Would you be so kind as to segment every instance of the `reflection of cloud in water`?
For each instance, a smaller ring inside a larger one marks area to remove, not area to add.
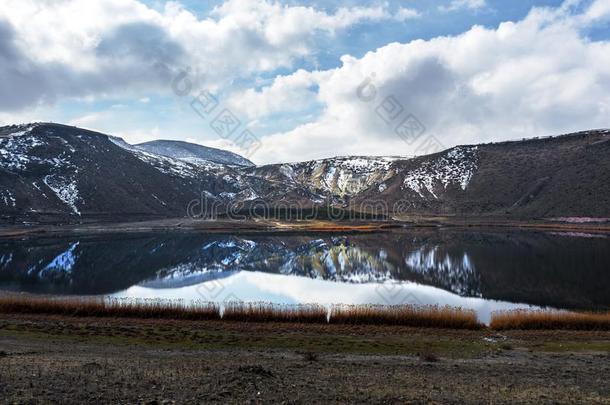
[[[499,301],[464,297],[433,287],[407,282],[394,285],[400,290],[395,292],[391,301],[379,292],[379,285],[374,283],[358,284],[349,284],[309,278],[256,272],[240,272],[221,280],[212,280],[201,284],[175,288],[156,289],[142,286],[135,286],[112,295],[115,297],[146,298],[198,300],[209,300],[221,302],[230,299],[237,299],[247,302],[255,302],[260,301],[289,304],[301,303],[338,304],[403,304],[405,297],[412,297],[418,302],[425,305],[446,305],[475,310],[481,321],[488,323],[493,311],[532,307],[524,304],[515,304]],[[215,291],[212,298],[208,291]]]

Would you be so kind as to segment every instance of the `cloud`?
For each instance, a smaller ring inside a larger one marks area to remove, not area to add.
[[[332,11],[269,0],[227,0],[205,17],[198,17],[175,1],[154,9],[137,0],[56,1],[4,0],[0,6],[0,120],[56,119],[51,106],[59,100],[79,98],[90,100],[101,98],[125,100],[127,105],[144,104],[157,93],[171,95],[171,78],[189,65],[193,85],[204,85],[221,96],[223,103],[250,122],[265,145],[251,158],[258,163],[301,160],[348,154],[408,155],[417,152],[418,145],[405,143],[395,132],[397,122],[412,113],[426,128],[426,135],[433,135],[446,146],[557,133],[610,125],[610,46],[608,41],[587,39],[589,28],[608,23],[610,16],[609,0],[568,0],[558,7],[535,8],[521,21],[503,23],[494,28],[475,26],[462,34],[386,45],[358,57],[344,55],[338,68],[319,71],[293,70],[341,32],[358,24],[383,21],[404,21],[422,17],[417,10],[403,7],[391,12],[388,3],[371,6],[343,7]],[[161,121],[151,124],[151,129],[128,126],[133,116],[121,115],[117,108],[77,117],[71,123],[113,131],[121,127],[132,140],[150,140],[162,132],[196,137],[197,124],[181,122],[198,119],[186,105],[188,115],[180,116],[178,131]],[[387,124],[378,114],[381,101],[392,95],[403,107],[398,119]],[[486,6],[485,0],[447,0],[444,11],[463,9],[476,10]],[[357,88],[369,78],[376,92],[370,102],[357,97]],[[262,87],[246,88],[253,78],[276,77]],[[216,146],[235,146],[220,141]]]
[[[606,0],[595,0],[587,10],[582,17],[582,20],[587,23],[598,21],[606,21],[610,20],[610,1]]]
[[[417,152],[420,139],[411,145],[403,141],[394,131],[401,119],[412,113],[427,128],[426,135],[432,135],[445,146],[520,138],[610,126],[610,41],[591,41],[581,32],[587,28],[582,19],[597,9],[587,8],[580,14],[575,15],[568,9],[535,8],[522,21],[501,23],[496,29],[475,26],[461,35],[414,41],[404,44],[392,43],[358,58],[344,55],[341,67],[321,72],[300,71],[293,76],[281,77],[281,85],[275,83],[255,93],[258,105],[273,105],[273,100],[284,100],[279,105],[291,105],[286,95],[301,94],[315,82],[319,88],[315,100],[323,105],[323,112],[317,119],[288,131],[274,134],[263,138],[263,148],[252,158],[258,162],[296,161],[324,157],[330,155],[367,154],[409,155]],[[388,96],[394,96],[403,107],[402,114],[388,124],[378,115],[380,103]],[[370,79],[377,96],[373,99],[357,97],[357,87]],[[269,112],[270,107],[251,110],[262,115]]]
[[[392,20],[394,16],[387,10],[387,6],[338,8],[333,14],[312,7],[288,6],[269,0],[227,0],[207,17],[199,18],[177,2],[168,2],[157,11],[136,0],[59,0],[42,2],[34,0],[5,0],[0,3],[0,59],[3,63],[0,67],[0,111],[13,111],[42,104],[49,104],[63,98],[98,97],[132,94],[139,98],[142,92],[169,92],[169,81],[187,66],[198,73],[195,85],[205,85],[217,89],[231,84],[236,80],[280,68],[291,68],[296,61],[311,55],[321,37],[334,35],[339,31],[366,21]]]
[[[164,139],[162,132],[158,126],[154,126],[149,129],[138,129],[123,131],[119,131],[113,134],[123,138],[127,142],[131,144],[136,144],[151,141],[157,139]]]
[[[409,8],[400,7],[397,11],[394,16],[394,19],[398,21],[403,21],[420,18],[421,17],[421,13],[415,9]]]
[[[450,4],[443,7],[443,5],[439,6],[439,10],[445,12],[450,12],[463,9],[474,10],[483,8],[487,6],[486,0],[451,0]]]
[[[114,92],[135,91],[159,87],[163,80],[168,80],[167,74],[164,78],[153,67],[158,60],[163,61],[170,58],[174,61],[184,59],[180,46],[168,39],[158,27],[150,24],[136,23],[108,29],[104,36],[84,47],[83,42],[76,37],[72,38],[75,45],[65,48],[58,44],[62,42],[62,37],[56,42],[34,35],[30,35],[31,24],[22,21],[18,11],[22,9],[17,4],[14,13],[4,13],[14,21],[0,21],[0,92],[0,111],[13,111],[52,103],[64,97],[87,97],[93,95],[103,95]],[[2,2],[0,8],[5,7],[8,2]],[[131,35],[125,35],[125,31],[131,31]]]
[[[93,129],[97,128],[102,121],[112,119],[111,115],[107,112],[95,112],[87,114],[69,120],[68,124],[71,125],[87,129]]]
[[[373,21],[393,18],[385,6],[340,8],[335,12],[330,14],[312,7],[298,6],[286,6],[278,2],[243,0],[230,0],[225,2],[220,6],[214,9],[213,14],[220,17],[220,21],[227,21],[240,26],[250,26],[253,32],[261,33],[270,44],[279,45],[293,42],[298,38],[302,39],[308,37],[312,31],[319,30],[334,32],[364,21]]]
[[[94,49],[96,59],[112,63],[144,63],[150,66],[157,62],[171,64],[175,61],[185,58],[185,53],[183,48],[176,40],[172,39],[163,27],[152,23],[144,22],[135,22],[121,25],[111,30],[102,37]]]
[[[258,117],[270,115],[277,112],[285,113],[289,112],[293,113],[305,110],[313,104],[316,103],[317,93],[313,87],[317,85],[316,75],[304,70],[299,70],[289,75],[276,77],[271,85],[258,90],[250,89],[241,92],[235,93],[229,98],[228,103],[232,110],[251,119]]]

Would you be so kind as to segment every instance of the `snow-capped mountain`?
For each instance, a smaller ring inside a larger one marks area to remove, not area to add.
[[[56,124],[31,124],[0,128],[0,214],[5,221],[13,222],[30,221],[43,222],[96,221],[114,221],[186,215],[186,206],[204,190],[213,197],[225,192],[238,192],[244,187],[224,180],[235,176],[232,167],[210,162],[187,162],[139,150],[106,135],[73,127]]]
[[[244,172],[248,178],[266,179],[271,188],[266,195],[279,199],[291,194],[304,198],[314,203],[322,203],[326,201],[339,202],[345,201],[363,191],[373,187],[380,187],[385,181],[398,173],[393,162],[400,158],[376,157],[339,157],[313,161],[296,163],[278,164],[252,168]]]
[[[274,216],[281,210],[301,209],[310,210],[313,217],[326,217],[329,209],[370,214],[382,214],[386,218],[416,214],[487,215],[522,217],[610,217],[610,130],[600,130],[522,141],[455,147],[436,154],[408,159],[392,157],[339,157],[307,162],[251,166],[247,160],[224,151],[211,155],[203,147],[180,142],[157,141],[143,145],[130,145],[120,138],[61,124],[38,123],[0,128],[0,221],[6,223],[39,222],[125,221],[174,217],[197,214],[187,209],[196,201],[200,211],[237,214],[252,213],[253,207],[267,207],[263,215]]]
[[[135,145],[133,145],[137,148],[154,154],[168,157],[183,161],[197,163],[202,162],[211,162],[228,165],[245,166],[255,166],[251,161],[237,154],[228,151],[180,141],[166,140],[156,140]]]

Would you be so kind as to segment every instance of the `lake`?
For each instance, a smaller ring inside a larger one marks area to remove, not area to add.
[[[493,310],[546,307],[568,309],[607,310],[610,306],[610,239],[604,235],[486,229],[418,228],[370,234],[268,235],[205,235],[193,233],[129,234],[0,240],[0,289],[33,293],[63,295],[99,295],[115,297],[175,299],[214,301],[240,300],[282,303],[359,304],[433,304],[457,306],[476,310],[481,321],[488,322]]]

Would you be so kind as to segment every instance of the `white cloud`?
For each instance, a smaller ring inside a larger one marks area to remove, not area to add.
[[[299,70],[288,76],[277,76],[270,86],[264,87],[260,90],[250,89],[233,94],[228,101],[230,108],[240,115],[244,115],[250,118],[265,116],[278,112],[296,112],[304,110],[313,103],[316,103],[317,93],[310,87],[317,84],[315,74],[303,70]]]
[[[395,17],[387,11],[387,6],[339,8],[335,13],[329,13],[311,7],[287,6],[271,0],[227,0],[208,17],[200,19],[177,2],[168,2],[159,12],[136,0],[57,0],[51,1],[29,0],[3,0],[0,4],[0,92],[0,110],[17,110],[39,104],[48,104],[62,98],[131,94],[160,91],[169,92],[169,80],[187,65],[200,72],[196,81],[205,81],[210,87],[220,88],[240,78],[282,67],[290,68],[296,60],[310,56],[321,35],[334,35],[337,31],[365,21],[389,20]]]
[[[186,141],[187,142],[198,144],[205,146],[224,150],[232,152],[244,156],[246,151],[240,147],[236,143],[229,139],[218,139],[207,141],[201,141],[197,139],[193,138],[187,138]]]
[[[158,126],[154,125],[149,128],[140,128],[136,122],[133,126],[125,123],[123,117],[117,117],[112,110],[103,110],[90,113],[70,119],[67,124],[94,131],[98,131],[106,134],[120,137],[129,143],[135,144],[162,138],[166,138],[166,135]]]
[[[154,126],[149,129],[139,129],[124,131],[119,131],[112,134],[118,136],[122,138],[126,141],[131,144],[136,144],[154,140],[157,139],[163,139],[164,135],[158,126]]]
[[[590,22],[602,20],[602,21],[610,19],[610,0],[595,0],[583,16],[583,20],[586,22]]]
[[[68,121],[68,124],[71,125],[87,129],[92,129],[99,128],[100,123],[104,121],[112,118],[108,112],[93,112],[85,115],[74,118]]]
[[[400,7],[397,11],[394,16],[394,19],[398,21],[403,21],[420,18],[421,17],[421,13],[415,9],[409,8]]]
[[[393,95],[405,106],[402,117],[411,112],[426,126],[428,135],[433,135],[448,147],[459,144],[511,139],[610,126],[610,41],[591,41],[581,33],[583,17],[592,13],[591,8],[575,16],[568,9],[534,9],[523,21],[502,23],[495,30],[476,26],[461,35],[414,41],[406,44],[392,43],[358,58],[343,56],[341,67],[323,72],[300,72],[296,76],[281,77],[281,86],[274,84],[255,93],[259,105],[273,105],[272,99],[283,100],[281,105],[290,105],[290,94],[299,94],[312,79],[320,86],[316,101],[324,105],[324,112],[317,119],[286,132],[271,135],[263,139],[264,147],[252,158],[258,162],[268,162],[304,160],[332,155],[367,154],[409,155],[416,152],[419,140],[412,145],[403,142],[393,131],[398,121],[389,126],[376,114],[375,109],[386,96]],[[356,96],[356,87],[373,74],[377,97],[374,101],[364,102]],[[253,112],[265,115],[271,108],[261,108]],[[285,98],[281,89],[287,89]]]
[[[385,6],[340,8],[334,14],[329,14],[311,7],[297,6],[285,6],[278,2],[243,0],[228,0],[212,12],[220,18],[220,22],[224,20],[241,27],[246,26],[251,27],[255,32],[262,33],[269,43],[275,45],[294,43],[294,39],[302,39],[309,36],[313,30],[322,30],[330,32],[345,28],[360,22],[368,20],[379,20],[392,18]]]
[[[275,78],[268,86],[232,93],[222,102],[250,121],[250,127],[273,128],[274,116],[297,117],[293,122],[306,122],[308,113],[323,111],[304,125],[293,124],[293,130],[265,136],[264,147],[251,158],[258,163],[301,160],[348,154],[412,154],[417,145],[406,145],[374,111],[385,96],[394,95],[409,113],[413,114],[446,146],[610,126],[610,43],[588,39],[582,32],[594,24],[606,24],[610,16],[610,0],[595,0],[589,3],[568,0],[558,8],[536,8],[521,22],[505,22],[494,29],[475,26],[461,35],[389,44],[361,57],[343,56],[340,67],[323,71],[298,70]],[[338,31],[363,22],[387,20],[400,21],[421,17],[417,10],[402,7],[392,14],[384,2],[380,6],[340,8],[332,13],[311,7],[287,6],[273,0],[227,0],[208,17],[199,18],[174,1],[157,10],[135,0],[52,0],[3,0],[0,9],[0,123],[54,118],[53,102],[68,97],[90,100],[127,94],[144,104],[155,91],[170,93],[169,79],[184,66],[192,66],[190,79],[224,92],[236,79],[247,78],[283,67],[291,69],[299,59],[312,57]],[[128,120],[116,120],[116,110],[74,118],[70,123],[108,131],[134,142],[166,135],[187,137],[188,129],[123,127],[126,132],[114,131]],[[357,86],[373,74],[377,97],[374,101],[364,102],[356,97]],[[476,10],[486,6],[485,0],[453,0],[444,7],[446,11],[462,8]],[[205,144],[239,150],[227,140]]]
[[[483,8],[487,6],[486,0],[452,0],[449,4],[445,6],[439,6],[439,10],[447,12],[465,9],[474,10]]]

